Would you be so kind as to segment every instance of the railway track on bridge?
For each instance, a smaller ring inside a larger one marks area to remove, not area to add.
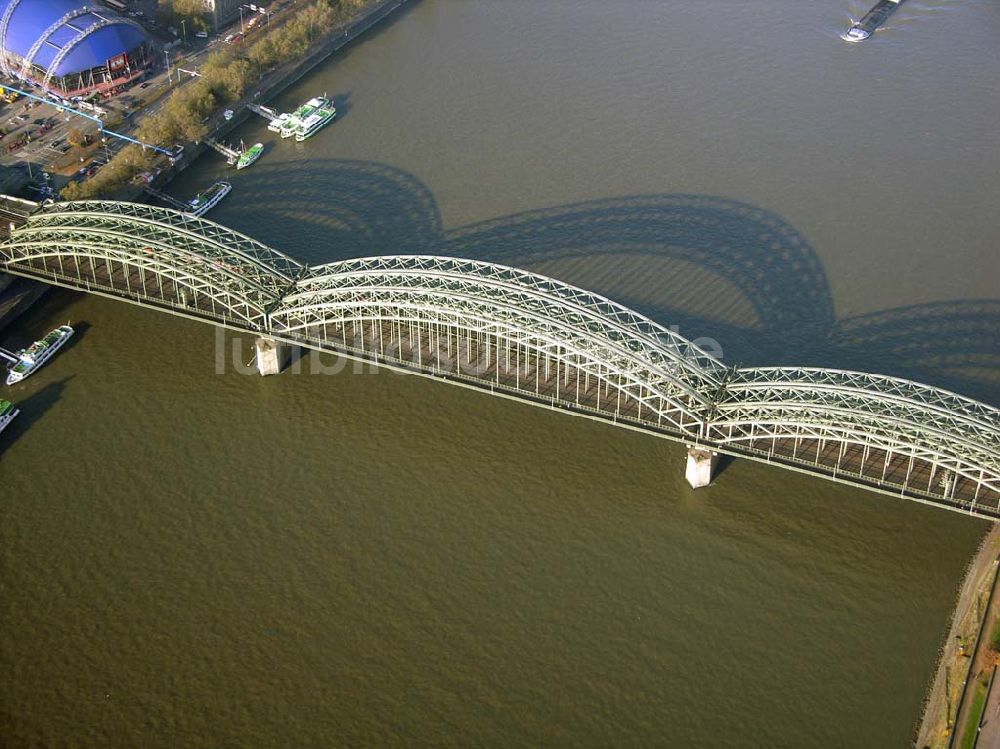
[[[689,461],[709,460],[717,452],[743,456],[890,494],[1000,519],[1000,411],[994,407],[938,388],[884,375],[828,369],[727,367],[677,333],[610,299],[538,274],[492,263],[433,256],[380,256],[311,267],[221,225],[148,205],[98,201],[40,206],[29,216],[21,210],[0,245],[0,267],[10,273],[122,300],[250,333],[267,340],[342,354],[674,439],[689,446]]]

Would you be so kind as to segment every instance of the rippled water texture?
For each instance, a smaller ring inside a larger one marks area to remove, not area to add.
[[[0,442],[0,613],[0,743],[5,745],[180,746],[542,745],[907,747],[961,574],[985,527],[963,516],[742,461],[732,462],[709,489],[692,492],[683,481],[683,449],[675,444],[417,378],[380,373],[259,377],[217,373],[214,329],[109,300],[57,293],[1,337],[10,348],[69,318],[83,330],[68,350],[11,393],[24,411]],[[991,2],[909,2],[865,45],[845,45],[837,36],[864,5],[764,0],[755,3],[423,0],[286,92],[275,104],[284,109],[323,90],[336,97],[343,117],[305,144],[282,142],[254,120],[237,137],[268,144],[260,163],[229,177],[235,191],[211,216],[310,263],[376,253],[425,252],[461,255],[524,266],[610,295],[693,337],[714,337],[730,362],[840,366],[910,376],[1000,403],[998,258],[1000,170],[1000,7]],[[170,186],[182,198],[227,172],[211,153]]]

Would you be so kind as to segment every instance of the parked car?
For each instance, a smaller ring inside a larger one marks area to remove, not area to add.
[[[194,35],[197,38],[203,39],[207,39],[208,37],[208,33],[204,31],[196,31]]]

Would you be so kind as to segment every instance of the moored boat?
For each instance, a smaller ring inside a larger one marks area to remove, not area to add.
[[[282,138],[286,138],[294,136],[301,124],[313,113],[320,103],[318,99],[314,98],[299,107],[292,113],[288,117],[284,124],[280,128],[279,133]]]
[[[9,386],[22,380],[34,372],[56,353],[68,340],[73,334],[73,329],[68,325],[61,325],[41,339],[27,348],[15,353],[18,361],[10,369],[5,383]]]
[[[239,157],[236,164],[236,169],[239,170],[249,166],[259,159],[264,149],[263,143],[256,143],[248,149],[244,150]]]
[[[292,115],[289,113],[283,113],[271,120],[267,126],[268,131],[279,133]]]
[[[336,114],[336,109],[331,100],[324,96],[311,100],[318,104],[312,113],[300,123],[296,130],[295,137],[297,141],[303,141],[310,137],[321,129],[327,124],[335,118]]]
[[[230,183],[225,181],[218,181],[205,190],[199,193],[187,203],[190,207],[186,213],[191,216],[198,217],[202,216],[221,201],[231,191],[232,187]]]
[[[19,413],[19,412],[10,401],[0,399],[0,432],[2,432]]]

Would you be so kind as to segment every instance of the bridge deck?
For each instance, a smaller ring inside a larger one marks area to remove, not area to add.
[[[27,223],[0,245],[1,267],[15,274],[101,294],[323,351],[336,352],[422,373],[700,445],[951,508],[1000,519],[1000,412],[988,405],[906,381],[834,370],[728,370],[632,311],[584,291],[515,269],[443,258],[373,258],[310,270],[248,238],[203,221],[189,223],[163,210],[111,205],[109,219],[93,203],[47,209],[31,219],[15,211],[16,222]]]
[[[628,424],[682,441],[689,441],[689,437],[643,411],[640,404],[623,396],[609,372],[606,380],[558,359],[540,357],[525,347],[519,347],[504,339],[451,326],[425,326],[402,320],[368,321],[322,326],[306,334],[286,335],[286,339],[314,349],[347,353],[375,361],[432,373],[482,387],[528,397],[535,402],[599,417],[617,423]],[[858,444],[806,438],[757,438],[742,444],[701,440],[703,445],[773,463],[796,466],[854,483],[912,498],[943,503],[955,508],[1000,518],[1000,492],[965,477],[940,470],[932,463],[887,450]]]

